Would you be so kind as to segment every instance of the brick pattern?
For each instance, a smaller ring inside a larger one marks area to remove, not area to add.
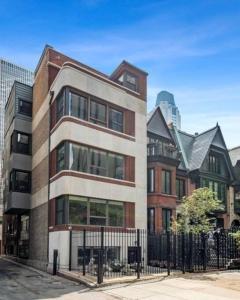
[[[37,192],[48,184],[48,157],[46,156],[32,171],[32,194],[36,193]]]

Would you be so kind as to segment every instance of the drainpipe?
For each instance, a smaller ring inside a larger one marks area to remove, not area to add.
[[[50,91],[49,109],[49,120],[48,137],[48,203],[48,226],[47,243],[47,260],[49,263],[49,234],[50,218],[49,209],[50,191],[50,155],[51,143],[50,139],[51,125],[51,102],[54,96],[54,91]]]

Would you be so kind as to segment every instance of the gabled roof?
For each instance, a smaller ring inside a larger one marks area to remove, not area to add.
[[[167,139],[171,141],[174,145],[175,143],[175,142],[171,133],[162,114],[160,107],[158,106],[149,113],[147,117],[147,131],[150,133],[152,133]]]
[[[188,171],[192,171],[200,169],[207,155],[210,150],[210,147],[214,146],[221,149],[225,150],[225,158],[227,161],[229,167],[229,171],[232,177],[233,175],[233,171],[231,168],[231,163],[230,159],[224,139],[220,128],[218,124],[216,126],[200,134],[192,135],[185,132],[179,130],[174,127],[173,130],[175,139],[178,146],[181,151],[182,155],[182,163],[179,165],[185,166]]]

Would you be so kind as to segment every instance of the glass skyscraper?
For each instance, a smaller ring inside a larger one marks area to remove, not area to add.
[[[4,139],[4,122],[5,106],[14,81],[18,81],[25,84],[32,85],[34,76],[32,72],[5,60],[0,59],[0,214],[1,216],[2,200],[2,175],[1,177],[2,169],[2,155]]]
[[[177,127],[179,129],[181,129],[181,117],[178,108],[175,104],[174,95],[166,91],[160,91],[162,92],[158,93],[156,101],[156,106],[160,106],[160,108],[165,119],[167,123],[168,124],[173,123],[173,125]]]

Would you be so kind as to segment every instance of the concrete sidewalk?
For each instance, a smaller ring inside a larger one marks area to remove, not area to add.
[[[206,274],[202,275],[196,274],[186,276],[178,278],[166,278],[159,281],[145,282],[115,286],[110,288],[102,289],[106,294],[123,299],[133,300],[140,299],[151,300],[155,299],[166,300],[223,300],[232,299],[236,300],[240,299],[240,272],[222,272],[224,273]]]

